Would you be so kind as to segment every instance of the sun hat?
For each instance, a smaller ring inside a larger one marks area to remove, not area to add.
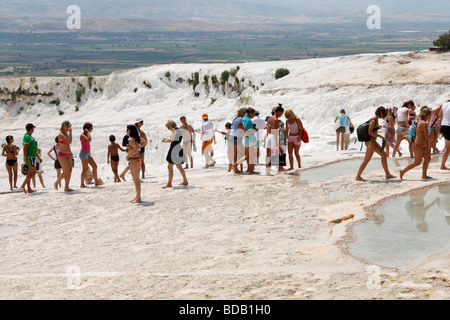
[[[208,119],[208,114],[204,113],[203,112],[202,118],[203,120]]]
[[[144,121],[144,119],[143,118],[139,116],[139,117],[136,118],[135,123],[139,123]]]

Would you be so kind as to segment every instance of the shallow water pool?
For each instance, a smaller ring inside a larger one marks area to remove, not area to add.
[[[362,162],[361,158],[356,160],[349,160],[336,163],[295,173],[287,173],[287,175],[298,176],[298,180],[303,184],[322,182],[335,179],[341,176],[348,175],[353,175],[356,177],[357,173]],[[394,175],[396,172],[394,168],[397,168],[397,171],[404,167],[413,160],[403,158],[398,160],[390,159],[388,161],[388,168]],[[381,159],[372,159],[367,166],[363,174],[373,170],[382,170]]]
[[[449,184],[390,200],[376,210],[375,220],[363,223],[354,227],[355,240],[349,247],[349,252],[353,255],[374,264],[389,267],[410,268],[419,264],[429,255],[450,250],[450,184]]]

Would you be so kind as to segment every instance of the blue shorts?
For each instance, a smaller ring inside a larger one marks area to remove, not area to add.
[[[90,152],[80,152],[79,154],[79,158],[82,160],[88,160],[91,156]]]

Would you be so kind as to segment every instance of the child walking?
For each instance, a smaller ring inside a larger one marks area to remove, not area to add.
[[[422,164],[422,160],[424,160],[422,168],[422,179],[433,179],[427,175],[427,170],[431,159],[429,145],[435,140],[429,134],[427,122],[429,122],[431,118],[432,112],[428,107],[422,107],[420,112],[419,119],[416,130],[416,135],[415,140],[413,144],[413,153],[415,157],[415,161],[407,166],[402,170],[400,172],[400,178],[403,179],[404,174],[410,170]]]

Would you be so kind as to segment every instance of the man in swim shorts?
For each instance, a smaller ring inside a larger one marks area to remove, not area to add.
[[[32,136],[35,126],[29,122],[26,126],[26,131],[28,132],[24,135],[23,142],[24,162],[27,167],[28,165],[28,173],[20,189],[22,191],[25,193],[32,193],[37,191],[31,189],[31,180],[35,177],[36,173],[36,169],[37,147],[37,142]],[[27,190],[25,190],[25,186],[28,186]]]

